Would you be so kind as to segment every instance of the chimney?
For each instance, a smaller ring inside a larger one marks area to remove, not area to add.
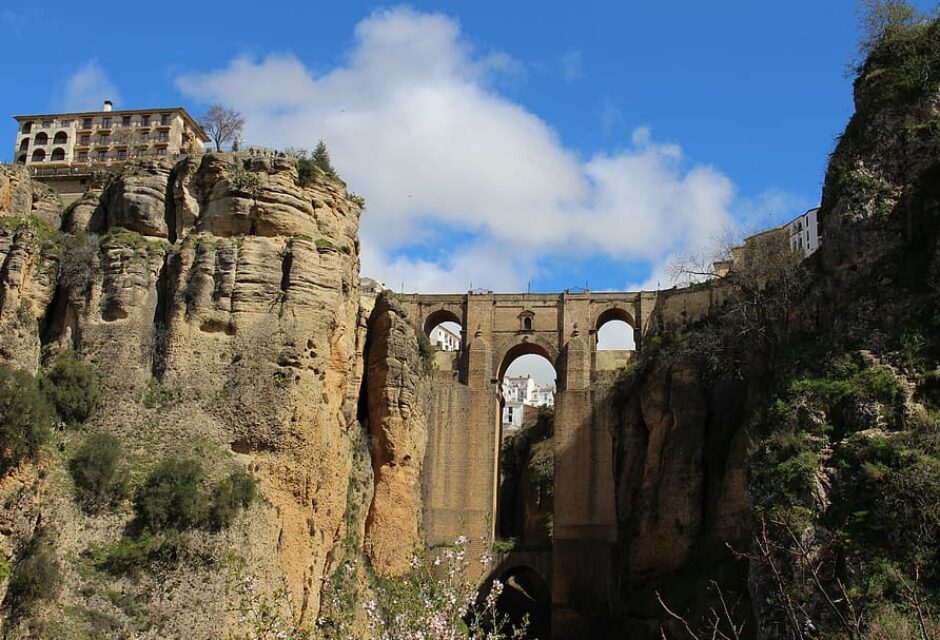
[[[104,100],[103,110],[104,112],[108,112],[112,111],[112,107],[113,105],[112,101],[108,100]]]

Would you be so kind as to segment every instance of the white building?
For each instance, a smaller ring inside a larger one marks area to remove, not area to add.
[[[460,348],[461,339],[459,334],[450,330],[443,325],[439,325],[431,331],[429,338],[432,345],[437,349],[443,351],[458,351]]]
[[[106,101],[101,111],[26,115],[14,116],[19,128],[15,145],[15,161],[37,169],[44,167],[70,168],[79,165],[108,164],[139,157],[177,155],[183,153],[200,153],[210,138],[199,124],[181,107],[156,109],[112,110],[111,101]]]
[[[785,225],[788,235],[790,250],[802,252],[805,258],[814,253],[819,247],[820,238],[818,232],[817,215],[819,208],[817,207],[807,211],[794,219]]]
[[[504,401],[502,420],[504,429],[517,429],[522,427],[525,407],[554,407],[554,386],[539,387],[530,376],[505,377],[502,384],[502,393]]]

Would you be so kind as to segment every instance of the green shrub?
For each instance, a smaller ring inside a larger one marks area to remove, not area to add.
[[[161,534],[155,535],[147,531],[135,538],[126,537],[103,547],[92,549],[89,554],[95,567],[112,575],[135,577],[145,570],[157,564],[174,562],[179,556],[179,539],[173,535],[167,536]]]
[[[69,462],[69,470],[74,481],[77,500],[88,511],[96,511],[104,506],[116,504],[124,497],[126,488],[122,479],[118,477],[119,466],[122,453],[119,440],[111,434],[95,433],[87,437],[82,445]]]
[[[140,525],[145,529],[156,532],[166,529],[184,530],[200,526],[205,520],[207,512],[207,499],[201,488],[203,477],[203,471],[199,461],[171,458],[163,461],[149,474],[137,491],[134,500],[134,508]]]
[[[7,602],[12,613],[18,615],[29,609],[33,604],[43,600],[52,600],[57,593],[60,582],[61,569],[51,544],[42,533],[38,532],[31,539],[13,570],[7,593]]]
[[[41,392],[35,378],[25,371],[6,365],[0,365],[0,473],[4,473],[24,460],[34,458],[42,445],[49,436],[54,419],[54,415],[45,397]]]
[[[72,351],[65,351],[58,355],[52,367],[42,377],[42,389],[63,421],[72,426],[82,423],[88,418],[97,406],[99,397],[99,382],[97,373],[92,366],[79,360]]]
[[[212,504],[209,516],[209,523],[213,529],[220,530],[228,527],[237,515],[238,511],[249,506],[256,496],[256,484],[254,478],[248,473],[242,470],[233,472],[219,483],[214,490]]]

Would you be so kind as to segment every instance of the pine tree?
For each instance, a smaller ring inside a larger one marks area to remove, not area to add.
[[[328,150],[323,140],[320,140],[317,145],[311,157],[315,166],[316,166],[329,176],[336,177],[336,172],[331,163]]]

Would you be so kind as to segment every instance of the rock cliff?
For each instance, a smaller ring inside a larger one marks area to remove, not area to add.
[[[258,581],[259,593],[288,618],[310,622],[320,609],[321,580],[343,556],[342,541],[362,535],[371,489],[350,491],[351,478],[372,476],[353,466],[368,457],[358,418],[369,300],[361,308],[358,287],[360,201],[338,181],[325,175],[301,185],[293,158],[212,153],[201,157],[128,163],[64,212],[53,194],[18,168],[3,168],[0,180],[0,360],[36,372],[62,350],[72,350],[99,373],[101,393],[98,409],[80,431],[57,432],[54,450],[42,456],[39,466],[23,465],[0,483],[6,508],[0,533],[0,550],[12,562],[37,526],[56,532],[55,550],[64,570],[58,602],[31,623],[12,627],[10,638],[41,631],[48,637],[78,637],[99,618],[107,618],[114,634],[141,637],[216,638],[239,610],[240,600],[226,591],[244,575]],[[231,468],[247,468],[257,481],[261,497],[233,527],[223,534],[188,533],[185,547],[201,561],[180,563],[132,579],[105,575],[93,561],[96,551],[116,543],[133,520],[127,507],[101,516],[82,513],[73,503],[65,464],[86,433],[105,432],[117,435],[129,457],[127,474],[132,484],[166,455],[201,460],[211,480]],[[424,449],[414,333],[384,306],[369,368],[369,415],[375,437],[376,501],[369,512],[369,545],[379,565],[399,573],[418,534],[416,504],[402,499],[413,495]]]

